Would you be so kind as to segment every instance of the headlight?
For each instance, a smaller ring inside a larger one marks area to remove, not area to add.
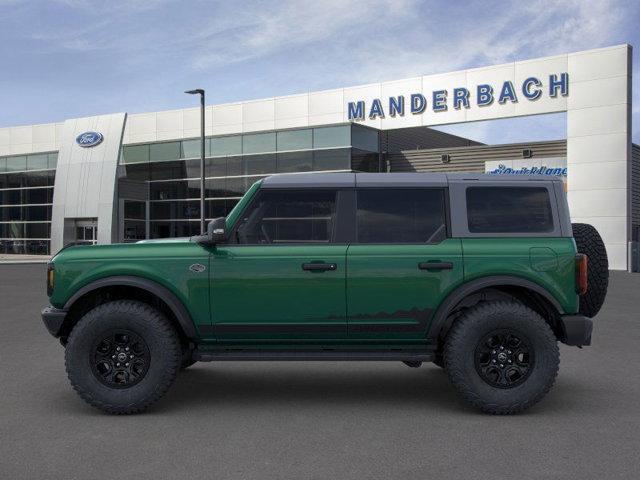
[[[54,265],[51,261],[47,265],[47,296],[51,296],[53,292],[55,280],[55,274]]]

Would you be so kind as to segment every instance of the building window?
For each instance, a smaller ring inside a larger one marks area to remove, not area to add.
[[[311,171],[313,168],[313,151],[302,151],[300,152],[277,153],[277,166],[276,171],[279,173],[285,173]]]
[[[370,152],[379,152],[379,131],[373,129],[364,127],[357,125],[353,125],[351,135],[351,145],[355,148]]]
[[[205,196],[207,203],[206,218],[214,218],[226,215],[251,185],[268,175],[279,173],[293,173],[311,171],[347,171],[352,170],[351,125],[297,129],[260,133],[218,136],[207,138],[205,145]],[[200,138],[171,142],[160,142],[151,144],[122,146],[119,170],[123,184],[122,192],[130,191],[141,181],[149,186],[147,196],[149,204],[150,237],[157,238],[191,231],[188,222],[199,218],[199,208],[196,204],[200,196]],[[362,170],[377,167],[377,155],[362,151],[363,156],[355,165]],[[132,228],[126,238],[136,239],[140,232],[139,225],[126,223]],[[193,208],[188,204],[187,200],[196,201]],[[127,223],[143,219],[124,219]],[[190,207],[185,213],[185,205]]]
[[[357,237],[359,243],[438,243],[446,237],[444,189],[360,189],[357,194]]]
[[[200,225],[198,221],[152,221],[150,224],[150,237],[155,239],[156,238],[188,237],[200,234]]]
[[[198,137],[198,139],[187,140],[183,140],[180,144],[180,158],[184,159],[197,158],[201,158],[201,141]],[[205,138],[205,157],[211,156],[211,146],[212,138]]]
[[[6,158],[6,171],[8,172],[27,171],[27,156],[15,156]]]
[[[217,137],[211,138],[211,150],[210,154],[214,157],[234,155],[238,155],[242,154],[242,135],[232,135],[234,136]]]
[[[150,154],[149,152],[151,162],[166,161],[170,161],[179,160],[181,157],[181,142],[166,142],[164,143],[150,144]],[[196,157],[200,157],[199,153]]]
[[[44,170],[48,169],[48,154],[40,154],[38,155],[31,155],[27,156],[27,170]]]
[[[376,172],[380,171],[379,164],[379,154],[360,150],[355,148],[352,150],[351,165],[351,169],[355,171],[364,172]]]
[[[334,150],[318,150],[313,152],[313,170],[316,171],[339,170],[351,170],[351,160],[350,149],[336,149]]]
[[[124,200],[124,215],[125,219],[139,219],[144,220],[146,215],[146,205],[144,201],[140,201]]]
[[[272,174],[277,171],[276,162],[276,154],[262,154],[260,155],[245,155],[243,158],[245,165],[245,175]]]
[[[314,149],[325,148],[346,147],[351,145],[351,141],[350,134],[351,130],[349,125],[343,126],[313,128],[313,145]]]
[[[243,140],[242,151],[243,154],[249,154],[271,152],[276,152],[276,133],[260,133],[258,134],[250,134],[242,136]]]
[[[11,254],[48,254],[50,250],[51,213],[57,156],[56,152],[0,157],[0,253]]]
[[[219,158],[210,158],[205,160],[205,175],[208,177],[225,177],[227,174],[227,158],[223,157]]]
[[[303,150],[311,150],[313,147],[313,133],[312,129],[303,129],[299,130],[290,130],[277,132],[277,151]]]
[[[136,145],[124,146],[122,152],[122,160],[124,164],[131,163],[136,163],[149,162],[150,156],[150,147],[149,143],[144,145]]]
[[[126,220],[125,218],[123,228],[123,242],[135,242],[146,238],[146,228],[145,221]]]

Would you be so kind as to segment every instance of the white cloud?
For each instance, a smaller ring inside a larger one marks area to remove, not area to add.
[[[408,0],[325,0],[313,2],[301,2],[293,0],[288,0],[274,4],[263,10],[253,3],[233,12],[233,27],[222,31],[215,25],[194,37],[190,43],[204,42],[193,60],[193,65],[199,69],[214,68],[233,63],[255,59],[321,42],[335,43],[343,46],[345,38],[351,38],[354,30],[364,33],[368,24],[375,23],[384,11],[385,19],[396,19],[405,17],[415,2]]]
[[[252,0],[239,2],[192,0],[188,2],[173,0],[114,0],[107,2],[84,0],[56,0],[60,12],[50,19],[33,16],[39,7],[27,4],[2,10],[2,15],[14,16],[15,49],[28,44],[28,54],[74,55],[80,52],[100,52],[99,58],[116,74],[130,76],[132,81],[148,82],[151,77],[162,87],[171,82],[219,77],[221,72],[234,71],[225,81],[235,82],[236,90],[250,89],[250,96],[261,97],[410,77],[605,46],[637,38],[634,20],[640,17],[640,4],[634,0],[552,0],[460,2],[441,0],[288,0],[276,1]],[[634,75],[634,113],[637,117],[640,102],[639,75]],[[38,22],[28,29],[21,27],[33,17]]]

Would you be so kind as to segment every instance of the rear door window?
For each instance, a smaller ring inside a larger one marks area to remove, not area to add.
[[[357,235],[358,243],[382,243],[386,244],[401,243],[438,243],[446,237],[446,224],[444,190],[439,188],[423,189],[399,189],[385,188],[383,189],[360,189],[357,194]]]
[[[467,216],[469,232],[474,233],[546,233],[554,230],[554,224],[550,198],[548,189],[543,187],[492,187],[470,187],[466,189]]]

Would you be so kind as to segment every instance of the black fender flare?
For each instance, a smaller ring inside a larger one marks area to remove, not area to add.
[[[68,311],[76,301],[92,291],[109,286],[127,286],[139,288],[148,292],[156,296],[165,302],[174,315],[187,338],[192,339],[197,337],[196,329],[190,314],[182,302],[175,294],[165,287],[152,280],[146,278],[134,276],[112,276],[96,280],[82,287],[74,293],[64,305],[64,310]]]
[[[502,286],[513,287],[522,287],[537,293],[550,303],[560,314],[564,313],[563,308],[553,295],[540,285],[532,281],[520,277],[507,275],[498,275],[479,278],[462,284],[449,294],[437,309],[433,317],[427,332],[427,338],[431,340],[437,340],[443,327],[445,327],[448,316],[453,308],[466,297],[485,288]]]

